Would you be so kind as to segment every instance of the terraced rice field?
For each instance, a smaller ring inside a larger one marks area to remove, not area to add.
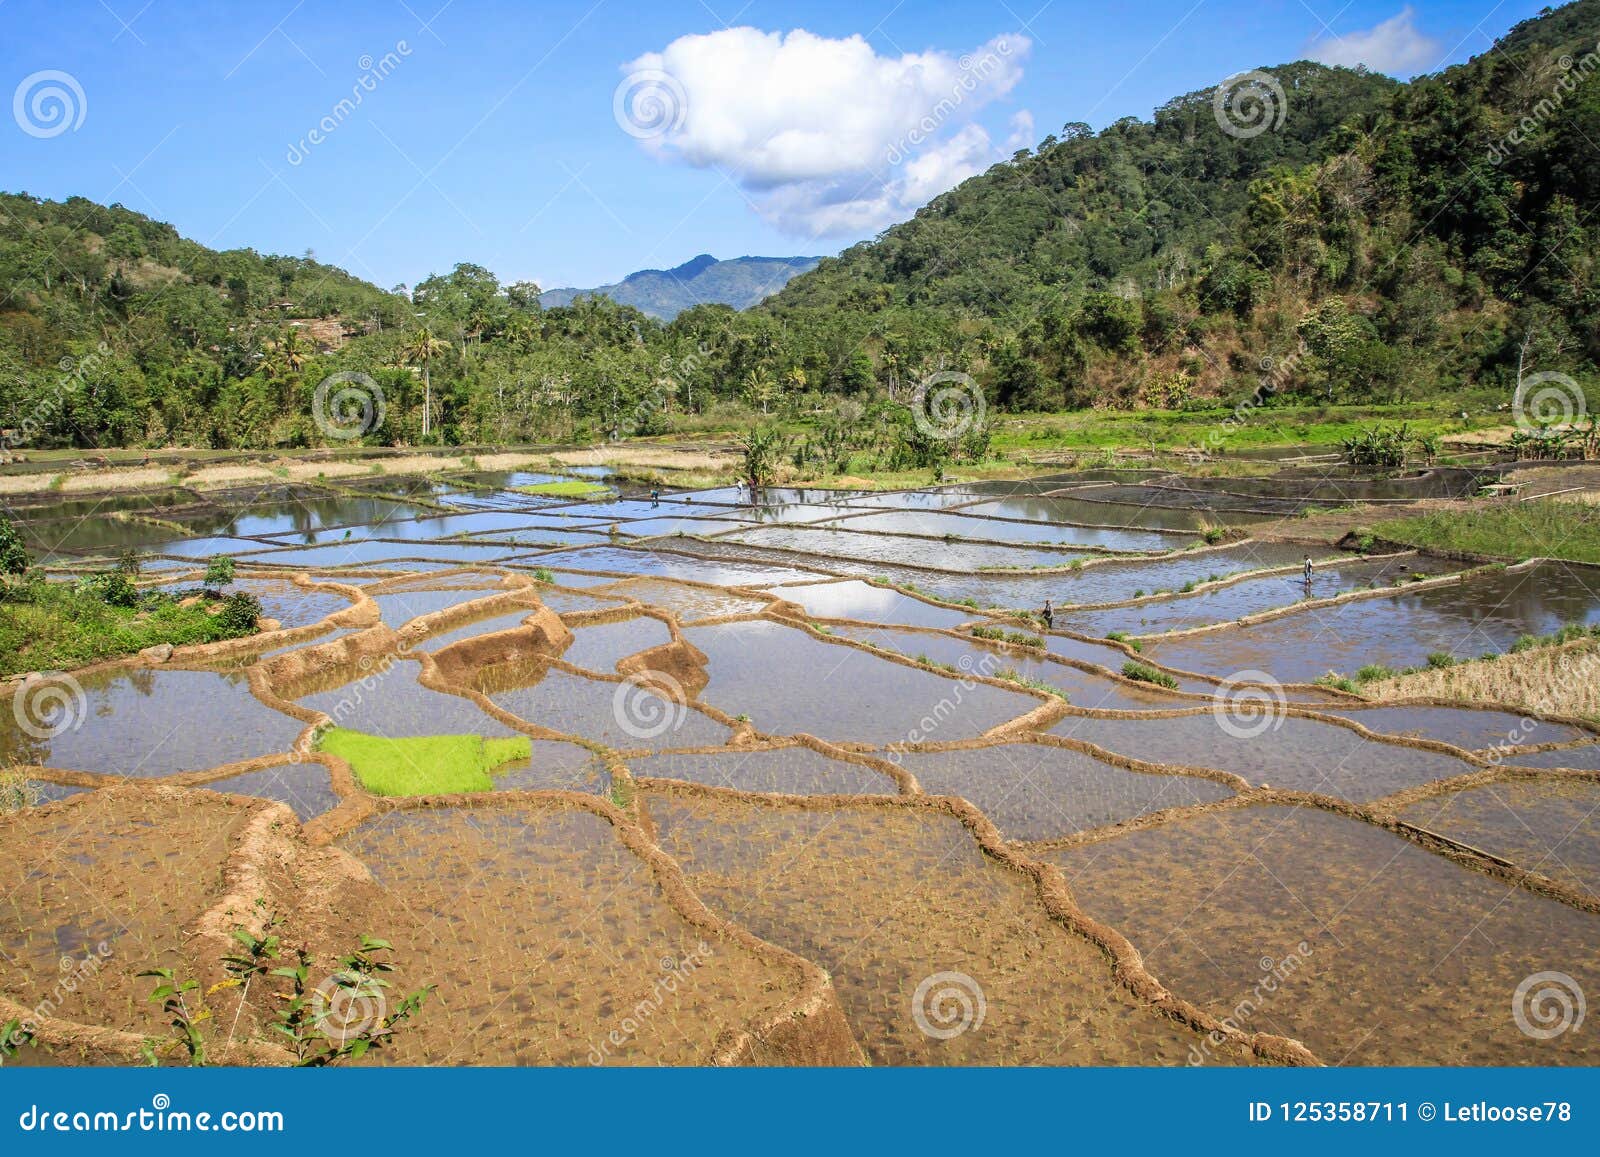
[[[1488,570],[1415,553],[1365,557],[1295,535],[1295,513],[1327,496],[1305,477],[1236,482],[1106,471],[1039,480],[887,493],[771,490],[755,503],[733,488],[645,497],[613,486],[586,502],[522,491],[547,476],[473,476],[427,495],[381,487],[164,512],[159,522],[45,507],[22,529],[59,578],[106,568],[124,548],[142,552],[150,585],[192,584],[210,555],[229,554],[273,621],[261,637],[12,680],[0,725],[8,788],[0,824],[0,1020],[27,1020],[51,1063],[136,1063],[147,1039],[176,1054],[138,971],[159,966],[196,979],[212,1014],[201,1028],[217,1058],[283,1064],[266,1028],[284,981],[220,988],[234,929],[274,924],[322,980],[363,933],[392,944],[393,987],[371,993],[380,1019],[409,991],[433,987],[377,1060],[418,1064],[1597,1064],[1595,1034],[1528,1031],[1554,990],[1600,992],[1600,726],[1445,700],[1374,704],[1313,681],[1328,673],[1504,650],[1521,635],[1600,620],[1600,573],[1561,562]],[[1392,502],[1462,490],[1472,479],[1439,475],[1341,485]],[[367,791],[375,767],[419,787],[407,796]],[[330,726],[357,737],[323,748]]]

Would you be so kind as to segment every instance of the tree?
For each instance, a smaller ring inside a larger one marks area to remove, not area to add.
[[[435,337],[430,329],[425,326],[417,329],[406,340],[402,348],[402,357],[410,364],[422,364],[424,384],[424,408],[422,432],[422,440],[427,441],[431,430],[432,397],[431,392],[431,362],[433,358],[453,348],[449,343]]]
[[[31,565],[31,559],[21,536],[9,519],[0,514],[0,573],[11,575],[20,575],[26,572]]]
[[[234,581],[235,571],[234,559],[226,555],[218,555],[209,560],[202,583],[208,590],[228,586]]]

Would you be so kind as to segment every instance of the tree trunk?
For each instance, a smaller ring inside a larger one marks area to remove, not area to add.
[[[431,387],[430,364],[431,359],[424,358],[424,373],[425,399],[422,432],[422,438],[425,443],[429,438],[431,426]]]

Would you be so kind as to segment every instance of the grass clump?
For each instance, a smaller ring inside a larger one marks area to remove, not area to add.
[[[1069,701],[1067,692],[1052,684],[1040,679],[1024,675],[1012,668],[1006,668],[995,674],[997,678],[1037,692],[1058,698],[1064,701]]]
[[[1041,637],[1018,631],[1012,631],[997,627],[979,625],[971,628],[971,635],[976,638],[1000,642],[1029,649],[1042,650],[1046,648],[1045,640]]]
[[[580,479],[565,479],[561,480],[522,486],[514,488],[519,493],[537,496],[566,497],[585,497],[608,492],[608,487],[591,481]]]
[[[133,654],[149,646],[202,644],[251,635],[256,629],[261,607],[255,596],[242,592],[221,600],[206,597],[192,598],[183,592],[139,592],[126,575],[115,572],[78,583],[45,581],[33,578],[0,589],[0,676],[35,670],[68,670],[106,659]]]
[[[1129,647],[1136,652],[1142,652],[1142,645],[1137,639],[1130,637],[1125,631],[1111,631],[1105,636],[1108,640],[1120,643]]]
[[[491,738],[474,735],[450,735],[396,738],[377,736],[349,729],[332,728],[318,736],[317,749],[346,760],[365,790],[379,796],[407,796],[485,791],[492,789],[491,773],[509,762],[531,758],[531,741],[524,736]]]
[[[1460,510],[1440,511],[1378,523],[1374,530],[1384,538],[1420,548],[1514,558],[1547,557],[1600,564],[1600,506],[1549,499],[1538,499],[1514,504],[1487,503]]]
[[[1131,660],[1125,662],[1121,670],[1122,677],[1132,680],[1151,684],[1173,690],[1177,690],[1178,682],[1172,675],[1142,663]]]

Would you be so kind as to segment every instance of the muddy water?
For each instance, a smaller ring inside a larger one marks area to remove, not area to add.
[[[1537,768],[1570,768],[1588,770],[1600,770],[1600,744],[1589,744],[1583,746],[1530,753],[1506,753],[1501,756],[1502,762],[1519,766]]]
[[[611,789],[612,778],[606,764],[593,753],[574,744],[545,740],[531,740],[531,758],[517,761],[494,771],[495,790],[566,790],[608,795]]]
[[[978,806],[1010,840],[1040,840],[1071,835],[1086,829],[1130,820],[1150,812],[1226,798],[1234,793],[1220,784],[1195,777],[1138,773],[1114,767],[1079,752],[1024,742],[958,752],[898,752],[887,757],[912,773],[927,794],[959,796]]]
[[[676,779],[745,791],[792,794],[897,794],[898,789],[892,777],[867,767],[833,759],[811,749],[798,747],[710,754],[677,753],[631,759],[628,766],[635,776]]]
[[[1592,781],[1551,779],[1538,781],[1517,780],[1490,784],[1422,801],[1401,813],[1406,820],[1600,897],[1600,823],[1595,817],[1600,808],[1600,785]]]
[[[1251,543],[1217,549],[1192,551],[1168,558],[1097,562],[1082,568],[1043,575],[976,575],[956,576],[923,572],[915,580],[919,587],[950,602],[969,597],[986,606],[994,605],[1032,610],[1038,609],[1047,598],[1060,610],[1070,605],[1110,602],[1133,597],[1141,588],[1146,594],[1181,588],[1186,582],[1202,582],[1212,575],[1225,576],[1248,570],[1299,564],[1307,552],[1295,544]]]
[[[469,589],[455,588],[447,590],[410,590],[389,594],[377,594],[370,596],[378,606],[384,623],[397,628],[414,618],[451,608],[464,603],[483,599],[506,592],[507,588],[492,583]]]
[[[426,1008],[428,1031],[398,1034],[385,1059],[398,1064],[692,1064],[708,1062],[720,1035],[745,1030],[798,992],[798,975],[760,962],[750,951],[691,926],[668,905],[650,869],[622,846],[606,821],[579,811],[451,809],[401,812],[371,823],[342,840],[342,846],[370,866],[381,888],[369,916],[395,946],[397,991],[432,982],[441,986]],[[633,1015],[647,1001],[658,1015]],[[663,977],[675,989],[662,997]],[[624,1043],[608,1040],[614,1030]]]
[[[1351,555],[1315,566],[1309,589],[1301,572],[1257,577],[1213,589],[1133,606],[1096,611],[1068,612],[1061,617],[1060,625],[1086,634],[1104,636],[1116,631],[1132,635],[1145,635],[1230,622],[1245,616],[1288,607],[1306,599],[1323,599],[1417,575],[1455,569],[1454,565],[1411,556],[1390,560],[1367,560]]]
[[[515,547],[454,543],[416,542],[388,542],[375,539],[353,538],[349,541],[308,548],[293,547],[252,554],[239,560],[251,566],[272,566],[312,569],[348,567],[414,559],[462,564],[487,563],[516,553]]]
[[[415,646],[415,650],[435,651],[466,639],[485,634],[513,629],[521,625],[524,619],[534,612],[523,606],[510,612],[479,619],[453,629],[429,636]]]
[[[1553,562],[1525,570],[1493,573],[1461,583],[1318,609],[1251,627],[1233,629],[1147,646],[1147,653],[1168,665],[1225,676],[1242,668],[1265,670],[1286,681],[1310,681],[1329,671],[1349,674],[1372,662],[1396,668],[1421,665],[1432,652],[1447,652],[1460,659],[1505,651],[1521,634],[1550,632],[1568,623],[1600,623],[1600,571]]]
[[[6,963],[0,971],[0,992],[31,1009],[46,997],[60,997],[53,1015],[163,1036],[169,1031],[159,1007],[146,1001],[152,982],[135,974],[144,967],[193,968],[185,954],[186,932],[218,896],[229,850],[247,816],[219,799],[186,794],[180,802],[129,789],[99,791],[68,809],[32,809],[0,818],[0,948]],[[77,969],[78,984],[60,987],[62,957],[98,957],[99,969]]]
[[[560,655],[561,659],[576,666],[606,674],[617,674],[616,665],[624,658],[671,642],[672,634],[663,622],[647,616],[638,616],[612,623],[574,628],[573,641]]]
[[[303,762],[294,764],[284,764],[242,774],[204,785],[208,790],[273,800],[287,804],[302,821],[309,820],[338,806],[339,798],[332,786],[328,770],[319,763]]]
[[[503,736],[517,733],[484,712],[470,699],[434,691],[416,682],[420,667],[413,661],[399,661],[384,670],[345,672],[353,677],[342,685],[295,697],[299,705],[326,713],[337,726],[384,737],[401,738],[449,734]]]
[[[1563,742],[1585,738],[1590,734],[1572,726],[1501,711],[1425,706],[1346,708],[1318,707],[1319,711],[1349,719],[1377,732],[1443,741],[1469,750],[1493,748],[1497,746]],[[1507,756],[1505,762],[1519,762],[1516,758]]]
[[[909,536],[859,533],[852,529],[829,529],[807,526],[761,527],[727,536],[727,541],[755,546],[802,552],[811,555],[932,568],[947,571],[971,571],[999,568],[1062,567],[1079,557],[1071,551],[942,541],[935,544]],[[857,519],[842,525],[853,527]]]
[[[1048,919],[1026,880],[988,860],[958,821],[933,814],[871,809],[816,811],[753,804],[694,801],[644,793],[663,848],[682,864],[695,890],[714,910],[767,939],[819,963],[828,971],[857,1036],[875,1065],[1048,1064],[1180,1064],[1197,1036],[1133,1003],[1112,982],[1104,956]],[[984,1019],[978,1024],[973,990],[968,988],[969,1030],[938,1040],[917,1027],[942,1006],[929,989],[915,1005],[921,982],[937,973],[961,973],[982,990]]]
[[[959,674],[1001,677],[1009,670],[1029,679],[1041,681],[1061,690],[1073,705],[1089,709],[1116,710],[1162,710],[1195,706],[1195,702],[1112,680],[1076,668],[1044,659],[1028,648],[1002,647],[925,631],[840,626],[833,629],[833,634],[916,658],[923,658],[955,669]]]
[[[623,750],[672,748],[721,745],[729,739],[729,730],[693,708],[670,702],[637,685],[593,680],[558,670],[544,672],[534,666],[485,672],[482,687],[496,704],[528,722]]]
[[[810,617],[821,619],[852,619],[860,621],[934,627],[955,627],[976,617],[971,613],[935,606],[896,591],[857,580],[849,580],[841,582],[795,585],[768,588],[766,593],[800,605]]]
[[[826,739],[881,743],[937,737],[943,740],[973,737],[1036,708],[1036,699],[980,684],[970,685],[888,661],[851,647],[818,641],[802,630],[759,621],[686,629],[685,637],[709,657],[710,682],[700,697],[731,715],[748,714],[756,729],[778,736],[806,732]]]
[[[1098,527],[1083,527],[1028,521],[1009,521],[950,512],[895,511],[881,514],[858,515],[825,524],[830,528],[891,533],[940,539],[949,534],[957,539],[982,540],[1010,543],[1091,546],[1114,551],[1158,552],[1185,548],[1193,543],[1193,537],[1149,531]]]
[[[630,598],[672,614],[683,624],[702,619],[760,613],[767,604],[765,600],[718,590],[711,590],[651,579],[625,580],[605,589],[605,593]]]
[[[1600,1036],[1579,1030],[1541,1042],[1520,1032],[1511,1014],[1512,995],[1525,976],[1551,968],[1568,973],[1588,992],[1600,982],[1600,923],[1594,916],[1472,872],[1373,826],[1307,808],[1256,807],[1185,820],[1053,855],[1082,906],[1129,935],[1153,972],[1174,991],[1224,1016],[1244,1006],[1245,1031],[1270,1031],[1298,1039],[1331,1064],[1593,1064],[1600,1059]]]
[[[523,565],[548,567],[559,570],[586,570],[694,581],[721,586],[760,586],[814,579],[825,576],[782,566],[767,566],[735,560],[710,562],[686,555],[657,550],[608,547],[555,552],[519,560]],[[696,543],[693,548],[700,550],[705,544]]]
[[[1261,516],[1230,516],[1209,512],[1153,506],[1112,504],[1065,497],[1028,496],[1014,496],[964,507],[962,513],[1053,523],[1067,523],[1159,531],[1198,531],[1208,524],[1221,522],[1231,524],[1260,520]]]
[[[1337,725],[1280,714],[1271,725],[1263,717],[1226,718],[1234,733],[1224,730],[1223,720],[1208,711],[1198,715],[1134,720],[1070,716],[1051,729],[1053,734],[1082,740],[1124,756],[1152,763],[1208,767],[1239,774],[1252,784],[1319,792],[1352,800],[1370,800],[1410,786],[1471,772],[1475,766],[1443,753],[1370,740]]]
[[[244,676],[201,671],[139,669],[79,677],[80,699],[69,684],[48,682],[17,693],[10,710],[0,712],[0,756],[3,760],[140,778],[201,769],[290,749],[304,725],[254,699]],[[55,732],[41,737],[27,733],[18,719],[25,717],[37,732]],[[60,707],[62,714],[39,714]]]

